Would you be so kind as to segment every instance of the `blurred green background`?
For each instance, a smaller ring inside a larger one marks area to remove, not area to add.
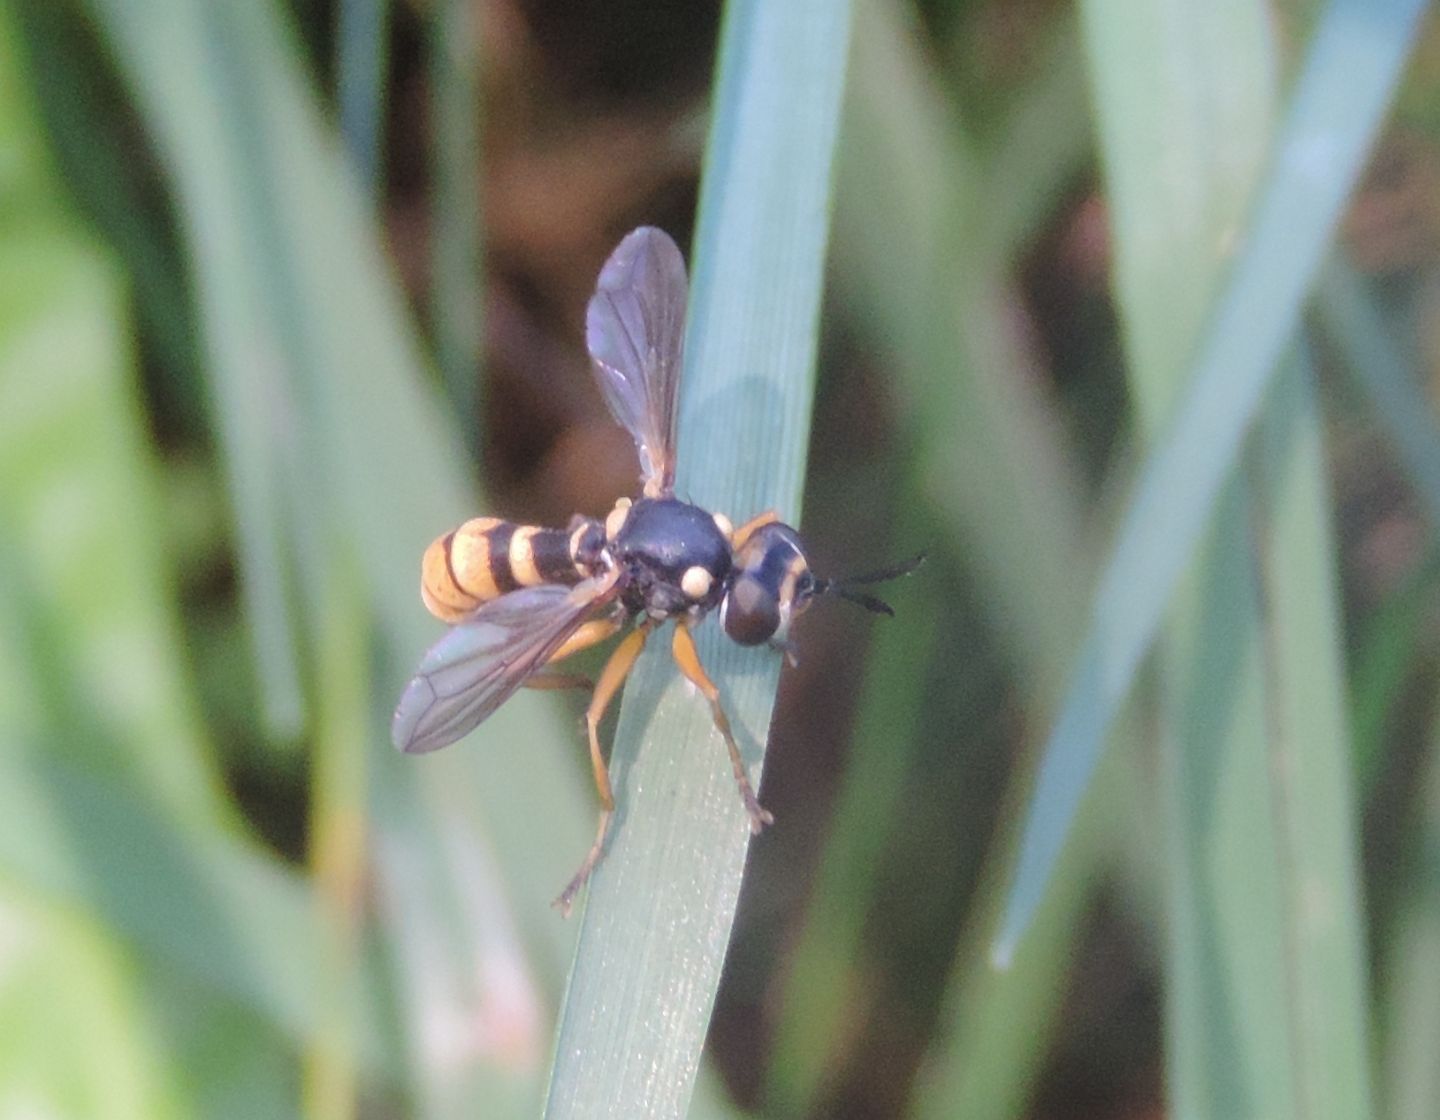
[[[796,1118],[1435,1117],[1440,1091],[1440,717],[1435,705],[1440,469],[1440,37],[1418,1],[802,0],[826,31],[772,48],[804,91],[811,59],[848,60],[837,144],[749,174],[722,126],[755,71],[766,1],[721,3],[557,0],[0,0],[0,1117],[512,1117],[541,1110],[559,1016],[600,1016],[635,974],[688,962],[634,959],[561,1011],[579,927],[547,908],[589,844],[595,812],[575,697],[522,694],[465,744],[419,761],[388,745],[390,709],[422,650],[440,634],[417,600],[418,559],[430,539],[480,511],[556,525],[635,489],[634,450],[599,402],[582,345],[583,306],[605,253],[635,224],[663,225],[690,252],[701,173],[761,202],[806,177],[831,184],[829,240],[798,263],[824,279],[802,525],[821,573],[861,572],[926,549],[928,565],[886,591],[894,621],[835,606],[806,614],[770,727],[762,798],[777,824],[752,845],[710,1025],[691,1115]],[[688,471],[701,480],[736,411],[707,398]],[[821,94],[737,107],[804,127]],[[642,1068],[662,1041],[616,1029]],[[709,197],[711,245],[741,235]],[[603,1115],[671,1115],[639,1095]]]

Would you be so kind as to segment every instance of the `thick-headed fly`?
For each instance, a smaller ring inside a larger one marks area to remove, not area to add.
[[[459,740],[491,714],[520,686],[549,681],[535,675],[552,663],[628,629],[597,680],[586,715],[590,754],[601,805],[596,841],[556,904],[566,913],[604,850],[615,801],[596,729],[652,632],[673,618],[672,654],[680,670],[705,696],[725,745],[753,832],[773,820],[756,799],[715,685],[700,662],[690,630],[717,607],[725,633],[740,644],[784,646],[791,621],[820,595],[835,594],[888,614],[889,607],[852,586],[904,574],[919,561],[848,581],[824,581],[811,572],[800,536],[769,510],[741,525],[674,497],[675,431],[687,291],[684,262],[672,239],[656,228],[640,228],[626,236],[604,265],[587,311],[586,338],[599,385],[610,411],[637,443],[644,489],[639,499],[621,498],[602,521],[577,515],[566,530],[524,526],[493,518],[474,518],[430,544],[422,563],[422,599],[431,613],[454,626],[428,651],[400,700],[393,721],[393,739],[402,752],[425,753]]]

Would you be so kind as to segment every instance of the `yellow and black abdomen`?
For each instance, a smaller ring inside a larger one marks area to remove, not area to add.
[[[579,520],[568,530],[526,526],[492,517],[473,518],[431,544],[423,557],[421,595],[427,609],[443,622],[458,623],[483,604],[513,590],[545,584],[574,585],[592,573],[593,552],[603,540],[603,526],[587,519]]]

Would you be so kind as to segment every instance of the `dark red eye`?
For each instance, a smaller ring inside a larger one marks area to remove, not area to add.
[[[779,606],[774,596],[757,580],[747,575],[741,575],[731,586],[721,607],[721,621],[727,635],[741,645],[759,645],[773,637],[780,625]]]

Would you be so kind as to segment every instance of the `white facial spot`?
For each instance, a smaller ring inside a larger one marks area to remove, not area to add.
[[[692,566],[684,572],[681,581],[681,589],[690,600],[697,601],[703,599],[710,591],[713,581],[713,576],[708,570],[699,566]]]
[[[605,522],[605,533],[608,540],[615,540],[626,521],[632,502],[627,498],[621,498],[607,516]]]
[[[728,538],[733,534],[733,525],[729,518],[722,513],[717,512],[713,514],[713,519],[715,524],[722,534]]]

